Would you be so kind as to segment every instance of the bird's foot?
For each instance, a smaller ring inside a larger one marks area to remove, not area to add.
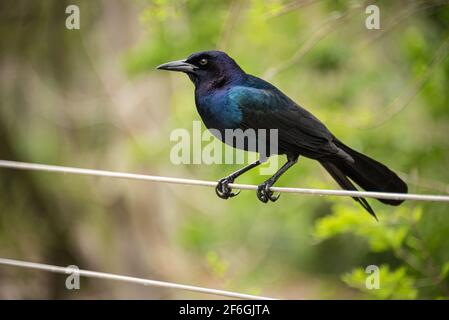
[[[223,199],[228,199],[237,196],[240,192],[240,191],[236,193],[232,192],[232,189],[227,185],[234,182],[234,178],[232,176],[228,176],[219,180],[215,189],[217,196]]]
[[[257,192],[257,196],[259,200],[265,203],[269,202],[270,201],[274,202],[278,200],[281,194],[275,195],[274,194],[270,189],[272,187],[273,183],[269,181],[265,182],[258,186]]]

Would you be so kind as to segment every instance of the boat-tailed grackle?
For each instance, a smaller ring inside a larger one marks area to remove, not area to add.
[[[220,51],[205,51],[192,54],[187,59],[161,64],[157,69],[185,72],[195,85],[195,100],[197,109],[207,128],[222,131],[226,129],[255,129],[278,129],[277,153],[287,155],[287,162],[269,179],[258,186],[257,195],[262,202],[275,201],[279,198],[269,189],[288,169],[296,163],[300,155],[319,161],[320,163],[344,190],[357,190],[353,182],[367,191],[407,193],[407,185],[392,171],[384,165],[348,147],[333,135],[320,120],[296,103],[274,86],[259,78],[245,73],[235,61],[225,53]],[[259,160],[222,179],[217,183],[216,192],[224,200],[236,195],[229,186],[239,176],[263,162]],[[376,217],[372,208],[364,198],[354,197],[370,214]],[[400,200],[377,199],[383,203],[396,206],[404,202]],[[243,149],[247,150],[246,144]]]

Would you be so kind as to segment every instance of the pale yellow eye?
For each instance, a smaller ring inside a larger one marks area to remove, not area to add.
[[[208,63],[207,59],[204,58],[200,60],[199,63],[199,64],[203,66],[207,64]]]

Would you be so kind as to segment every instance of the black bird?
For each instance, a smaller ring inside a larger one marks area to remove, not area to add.
[[[352,181],[367,191],[407,193],[407,185],[392,171],[384,165],[348,147],[333,135],[320,120],[292,100],[273,85],[259,78],[245,73],[235,61],[225,53],[220,51],[205,51],[192,54],[186,59],[166,63],[156,67],[159,69],[186,73],[195,86],[195,100],[197,109],[203,121],[208,129],[215,129],[221,132],[227,129],[267,129],[278,129],[278,154],[286,155],[288,161],[270,178],[258,186],[257,197],[261,202],[275,201],[279,198],[270,189],[280,176],[296,163],[300,155],[319,161],[322,165],[344,190],[357,190]],[[217,183],[216,192],[219,197],[226,199],[235,196],[228,184],[233,183],[237,177],[262,163],[265,159],[259,160],[241,169],[222,179]],[[373,210],[364,198],[354,197],[370,214],[376,217]],[[404,202],[400,200],[377,199],[383,203],[396,206]],[[241,146],[231,143],[235,147],[248,150],[248,145]],[[223,134],[220,139],[225,143]]]

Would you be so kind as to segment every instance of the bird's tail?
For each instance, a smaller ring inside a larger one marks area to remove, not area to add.
[[[392,171],[384,165],[379,162],[364,155],[348,147],[341,142],[337,140],[333,142],[348,154],[354,159],[353,164],[347,161],[337,160],[322,160],[321,164],[344,190],[357,190],[351,180],[366,191],[397,193],[407,193],[408,189],[406,183],[402,180]],[[372,209],[364,198],[353,198],[358,202],[371,214],[375,217],[374,211]],[[380,199],[376,199],[386,204],[396,206],[401,204],[404,200]]]

